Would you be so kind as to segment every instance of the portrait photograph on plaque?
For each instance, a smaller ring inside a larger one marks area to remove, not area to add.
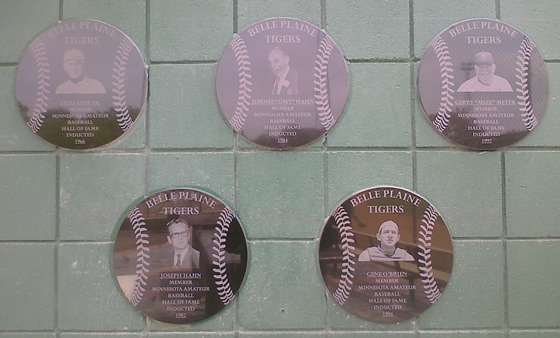
[[[216,75],[216,92],[221,112],[231,128],[249,142],[268,148],[281,150],[299,147],[315,142],[334,126],[342,113],[347,99],[349,82],[347,65],[341,52],[332,39],[325,31],[308,22],[292,18],[270,18],[251,25],[235,35],[224,51],[218,63]]]
[[[546,67],[542,57],[533,42],[517,29],[503,22],[491,19],[478,18],[458,22],[445,29],[432,40],[425,50],[418,69],[418,90],[421,106],[432,126],[442,135],[452,142],[465,147],[478,150],[493,150],[513,144],[523,138],[537,126],[545,110],[548,97],[548,79]]]
[[[80,150],[97,148],[110,143],[119,138],[133,126],[144,106],[147,95],[147,67],[140,51],[134,42],[124,33],[112,25],[96,20],[83,19],[63,21],[43,32],[31,42],[19,63],[16,78],[16,96],[19,108],[29,128],[45,140],[62,148]]]
[[[114,276],[125,297],[135,308],[149,317],[160,322],[176,324],[189,324],[204,320],[218,313],[230,303],[239,290],[246,275],[248,258],[247,240],[240,222],[232,210],[217,197],[207,192],[192,188],[177,188],[154,193],[133,206],[123,217],[115,237],[112,260]]]
[[[404,321],[420,315],[440,298],[451,276],[453,261],[452,240],[447,227],[438,210],[424,198],[413,192],[402,188],[389,186],[378,186],[359,191],[341,202],[331,214],[324,225],[321,236],[318,257],[320,270],[325,286],[335,302],[354,315],[373,322],[388,323]]]

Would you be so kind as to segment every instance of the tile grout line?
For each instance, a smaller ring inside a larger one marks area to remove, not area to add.
[[[409,66],[410,82],[410,117],[411,143],[410,150],[412,154],[412,185],[413,191],[417,191],[417,158],[416,135],[416,131],[415,127],[416,123],[415,116],[415,88],[414,49],[414,15],[413,0],[409,0],[409,58],[408,62]]]
[[[150,102],[150,78],[149,74],[151,66],[151,55],[150,50],[151,46],[150,41],[151,32],[150,28],[151,24],[151,0],[146,0],[145,9],[145,51],[146,55],[145,58],[147,75],[147,85],[146,100],[144,108],[144,119],[145,123],[144,140],[144,173],[145,183],[144,192],[145,196],[149,196],[150,186],[150,179],[149,174],[151,149],[150,138],[150,108],[149,110]],[[150,332],[150,319],[145,315],[143,315],[143,329],[142,336],[149,336]]]
[[[502,201],[502,234],[501,238],[503,251],[502,255],[503,259],[503,309],[503,331],[504,337],[509,337],[508,305],[508,279],[507,256],[507,217],[506,198],[507,200],[506,191],[506,173],[505,154],[502,149],[500,152],[501,169]],[[495,4],[496,18],[501,20],[501,15],[500,0],[495,0]]]
[[[239,177],[238,169],[239,165],[239,161],[238,157],[239,151],[239,139],[237,134],[232,129],[231,134],[233,142],[233,146],[231,151],[233,156],[233,208],[235,216],[238,217],[239,211],[238,193],[239,187],[238,181]],[[249,245],[249,239],[246,237],[247,253],[247,264],[243,283],[237,291],[234,303],[233,304],[233,327],[235,338],[239,337],[239,333],[241,328],[239,321],[240,311],[239,296],[239,292],[246,282],[247,276],[249,269],[250,258],[251,256]],[[233,26],[232,28],[233,32],[232,36],[238,32],[238,0],[233,0],[232,7],[232,20]],[[244,227],[242,231],[246,234]]]
[[[61,21],[63,20],[64,15],[63,15],[64,13],[63,12],[64,0],[59,0],[59,16],[58,20]]]
[[[61,166],[60,164],[61,160],[60,148],[56,147],[54,151],[55,155],[55,229],[54,253],[53,282],[54,291],[53,289],[54,315],[54,332],[56,337],[60,337],[59,316],[59,280],[58,276],[59,272],[59,250],[61,242],[60,241],[60,204],[61,186],[60,182]],[[59,0],[59,21],[63,21],[64,14],[63,10],[64,4],[64,0]]]
[[[321,29],[325,30],[326,32],[327,13],[326,4],[326,0],[320,0],[320,13]]]
[[[505,337],[509,336],[508,304],[509,303],[508,296],[508,287],[507,246],[508,242],[507,233],[507,210],[506,203],[507,199],[506,192],[506,168],[505,155],[504,151],[500,151],[501,167],[502,201],[502,236],[501,236],[503,252],[502,257],[503,255],[503,298],[504,296],[503,305],[504,306],[503,313],[503,328]]]
[[[61,161],[59,149],[55,149],[55,154],[55,233],[54,250],[53,254],[54,254],[53,278],[54,280],[53,284],[54,288],[53,292],[54,310],[54,329],[58,338],[60,336],[59,321],[59,281],[58,277],[59,267],[59,248],[61,244],[60,237],[60,203],[61,187],[60,180],[61,168],[60,161]]]
[[[145,128],[144,135],[145,138],[144,143],[144,151],[145,165],[144,169],[145,185],[144,193],[146,197],[149,196],[150,188],[150,182],[149,173],[151,149],[150,138],[150,108],[149,110],[150,102],[150,84],[149,86],[150,78],[149,74],[151,63],[151,55],[150,50],[151,46],[150,42],[151,30],[150,32],[151,19],[150,21],[151,13],[151,4],[150,0],[146,0],[145,19],[145,38],[146,54],[145,61],[148,68],[147,70],[148,74],[147,81],[148,88],[144,111]]]
[[[415,87],[414,74],[415,76],[414,65],[414,7],[413,0],[409,0],[408,14],[409,24],[409,54],[408,58],[409,72],[410,80],[409,78],[410,90],[410,127],[411,135],[410,144],[411,158],[412,190],[417,192],[417,150],[416,146],[415,119],[415,98],[414,100]],[[419,315],[413,321],[413,331],[416,338],[420,337]]]
[[[328,151],[327,153],[328,145],[328,131],[323,137],[322,149],[323,167],[322,165],[323,171],[322,173],[323,177],[323,217],[325,220],[329,212],[328,207],[328,201],[329,197],[328,190]],[[331,324],[329,318],[328,294],[323,285],[319,285],[323,288],[324,314],[324,330],[326,335],[331,329]],[[326,0],[321,0],[320,3],[321,28],[326,32],[327,16]],[[318,237],[319,243],[323,228],[321,224]],[[317,246],[317,251],[315,259],[318,259],[318,252],[319,246]],[[319,269],[319,274],[321,277],[321,272],[319,267],[315,267]]]

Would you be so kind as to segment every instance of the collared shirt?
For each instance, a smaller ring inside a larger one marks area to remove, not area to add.
[[[59,85],[56,90],[56,94],[105,94],[106,91],[103,85],[97,80],[89,78],[86,76],[80,81],[75,83],[69,80]]]
[[[494,75],[492,79],[492,83],[490,85],[486,85],[481,82],[480,81],[477,76],[474,77],[466,81],[458,88],[457,92],[512,92],[513,90],[511,86],[508,81],[501,77]]]
[[[399,248],[395,248],[395,250],[390,256],[383,252],[379,247],[375,246],[374,247],[370,247],[364,250],[359,256],[359,261],[414,261],[413,256],[403,249]]]

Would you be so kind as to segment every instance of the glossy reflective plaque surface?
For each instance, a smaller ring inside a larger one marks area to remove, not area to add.
[[[401,188],[389,186],[379,186],[357,192],[338,205],[326,222],[320,239],[319,262],[321,272],[326,287],[336,302],[353,314],[370,321],[386,323],[403,321],[419,315],[439,299],[447,284],[451,274],[453,261],[453,251],[451,238],[445,223],[436,209],[426,200],[414,192]]]
[[[541,119],[545,109],[548,97],[548,77],[543,59],[532,41],[517,29],[501,21],[489,19],[471,19],[454,24],[443,31],[430,42],[421,60],[418,72],[418,90],[422,107],[432,126],[443,136],[455,143],[472,149],[491,150],[510,145],[524,137],[533,130]]]
[[[70,149],[93,149],[110,143],[128,131],[137,119],[145,103],[147,94],[147,69],[140,51],[131,39],[115,27],[103,22],[94,20],[70,20],[59,23],[40,34],[29,46],[19,64],[16,80],[16,96],[20,110],[29,128],[48,142],[60,147]]]
[[[291,18],[271,18],[251,25],[235,36],[223,53],[219,61],[216,76],[216,88],[219,104],[223,115],[231,127],[248,141],[261,146],[274,149],[288,149],[307,145],[319,139],[336,123],[342,112],[348,95],[348,73],[345,60],[333,40],[321,29],[307,22]]]
[[[113,272],[123,293],[132,305],[149,317],[162,322],[180,324],[194,323],[208,318],[216,314],[231,302],[243,282],[247,268],[247,241],[240,223],[232,210],[216,197],[201,190],[189,188],[177,188],[154,193],[141,201],[129,210],[119,226],[114,245],[113,256]]]

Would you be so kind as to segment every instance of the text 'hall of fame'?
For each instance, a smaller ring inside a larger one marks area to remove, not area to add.
[[[145,102],[147,91],[147,74],[142,55],[130,38],[116,28],[106,23],[94,20],[71,20],[62,22],[39,35],[30,45],[19,65],[16,82],[16,94],[21,112],[32,131],[54,145],[71,149],[90,149],[105,145],[115,140],[130,129],[140,113]]]
[[[314,142],[328,131],[335,123],[342,112],[348,94],[348,74],[345,62],[340,51],[329,36],[317,27],[301,20],[289,18],[272,18],[253,24],[234,37],[229,46],[225,49],[219,62],[216,77],[216,90],[222,113],[232,128],[250,142],[269,148],[286,149],[297,147]]]
[[[426,50],[420,63],[418,77],[418,90],[423,110],[434,128],[445,137],[460,145],[474,149],[489,150],[507,146],[521,139],[534,129],[540,120],[544,111],[548,95],[548,80],[544,61],[531,40],[515,28],[497,20],[487,19],[472,19],[457,23],[447,28],[434,38]]]
[[[216,197],[206,192],[188,188],[179,188],[154,193],[136,205],[127,213],[119,227],[115,242],[113,256],[114,273],[121,289],[130,303],[149,317],[167,323],[184,324],[197,322],[213,316],[229,304],[239,289],[244,278],[247,267],[247,246],[245,236],[240,224],[233,211]]]
[[[342,202],[332,213],[324,227],[321,239],[319,253],[319,263],[325,285],[336,302],[350,312],[362,318],[377,322],[397,322],[407,320],[420,314],[439,299],[449,279],[452,267],[453,255],[451,240],[448,230],[437,210],[423,198],[413,192],[400,188],[388,186],[380,186],[357,192]]]

